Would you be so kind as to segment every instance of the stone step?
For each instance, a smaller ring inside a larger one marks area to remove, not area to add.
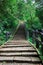
[[[19,46],[17,45],[22,46],[32,46],[30,44],[26,44],[20,43],[7,43],[3,45],[16,45]]]
[[[20,61],[24,62],[22,61],[27,62],[32,62],[30,63],[35,62],[33,63],[38,62],[39,62],[40,64],[41,60],[40,61],[38,57],[14,57],[14,60],[19,61]]]
[[[7,42],[8,44],[11,43],[15,43],[24,44],[28,44],[28,42]]]
[[[31,45],[5,45],[1,47],[6,48],[17,47],[31,47]]]
[[[0,56],[38,56],[36,52],[2,52],[1,51]]]
[[[25,40],[10,40],[12,41],[8,41],[8,43],[29,43]]]
[[[31,63],[29,62],[33,63],[37,62],[35,63],[41,63],[41,59],[40,61],[38,57],[24,57],[20,56],[16,57],[18,56],[12,57],[1,57],[0,55],[0,62],[4,62],[2,61],[6,62],[4,61],[11,62],[15,62],[13,61],[18,62],[26,62]]]
[[[18,63],[12,62],[14,63],[10,62],[0,62],[0,65],[41,65],[43,64],[39,63],[34,64],[36,63]]]
[[[12,43],[17,44],[30,44],[26,42],[7,42],[7,44],[12,44],[10,43],[14,44]]]
[[[7,51],[34,51],[36,50],[32,47],[14,47],[10,48],[2,48],[1,47],[0,52]]]
[[[4,45],[8,45],[6,44],[10,45],[12,44],[15,45],[13,44],[18,45],[25,45],[25,43],[7,43]],[[31,44],[26,44],[29,45]]]

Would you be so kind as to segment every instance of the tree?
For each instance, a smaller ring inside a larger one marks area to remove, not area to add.
[[[27,25],[29,29],[30,27],[31,29],[33,22],[34,17],[35,19],[36,8],[35,10],[35,6],[36,5],[32,4],[31,0],[27,1],[27,3],[25,5],[24,12],[23,16],[24,14],[24,21],[25,19],[28,23]]]
[[[43,1],[41,0],[39,2],[38,0],[36,7],[37,5],[36,10],[36,14],[39,18],[42,25],[42,29],[43,27],[43,21],[42,23],[43,19]],[[41,14],[40,15],[40,13],[41,13]]]
[[[29,30],[30,29],[33,27],[38,29],[41,28],[41,24],[39,19],[37,15],[36,14],[36,3],[31,0],[27,1],[27,3],[25,5],[24,12],[23,16],[24,14],[24,19],[26,22],[26,26]],[[38,27],[37,25],[38,22]],[[36,26],[37,26],[37,27],[36,28]]]

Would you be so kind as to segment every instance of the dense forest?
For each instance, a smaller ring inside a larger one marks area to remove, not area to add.
[[[13,38],[14,30],[15,32],[17,25],[18,27],[19,21],[23,21],[25,24],[26,29],[29,30],[35,29],[40,30],[42,30],[43,28],[43,1],[41,0],[0,0],[0,45],[1,45],[10,38]],[[7,38],[6,38],[7,34],[9,35],[7,40]]]

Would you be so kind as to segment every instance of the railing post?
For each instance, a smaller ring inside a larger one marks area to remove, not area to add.
[[[36,48],[39,48],[39,40],[37,39],[38,37],[38,31],[37,29],[35,33],[36,41]]]
[[[35,30],[32,30],[32,41],[34,44],[35,40]]]
[[[41,40],[42,44],[41,48],[42,54],[43,56],[43,32],[41,32]]]
[[[42,32],[43,34],[43,29],[41,30]]]
[[[8,40],[10,36],[10,32],[7,32],[5,33],[6,37],[6,42]]]
[[[38,37],[38,30],[35,30],[35,36]]]
[[[29,36],[29,30],[26,30],[26,37],[28,40]]]

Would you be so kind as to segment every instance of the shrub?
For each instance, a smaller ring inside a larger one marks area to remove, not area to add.
[[[41,29],[42,27],[40,21],[38,17],[35,17],[33,20],[33,22],[32,27],[36,29]]]

